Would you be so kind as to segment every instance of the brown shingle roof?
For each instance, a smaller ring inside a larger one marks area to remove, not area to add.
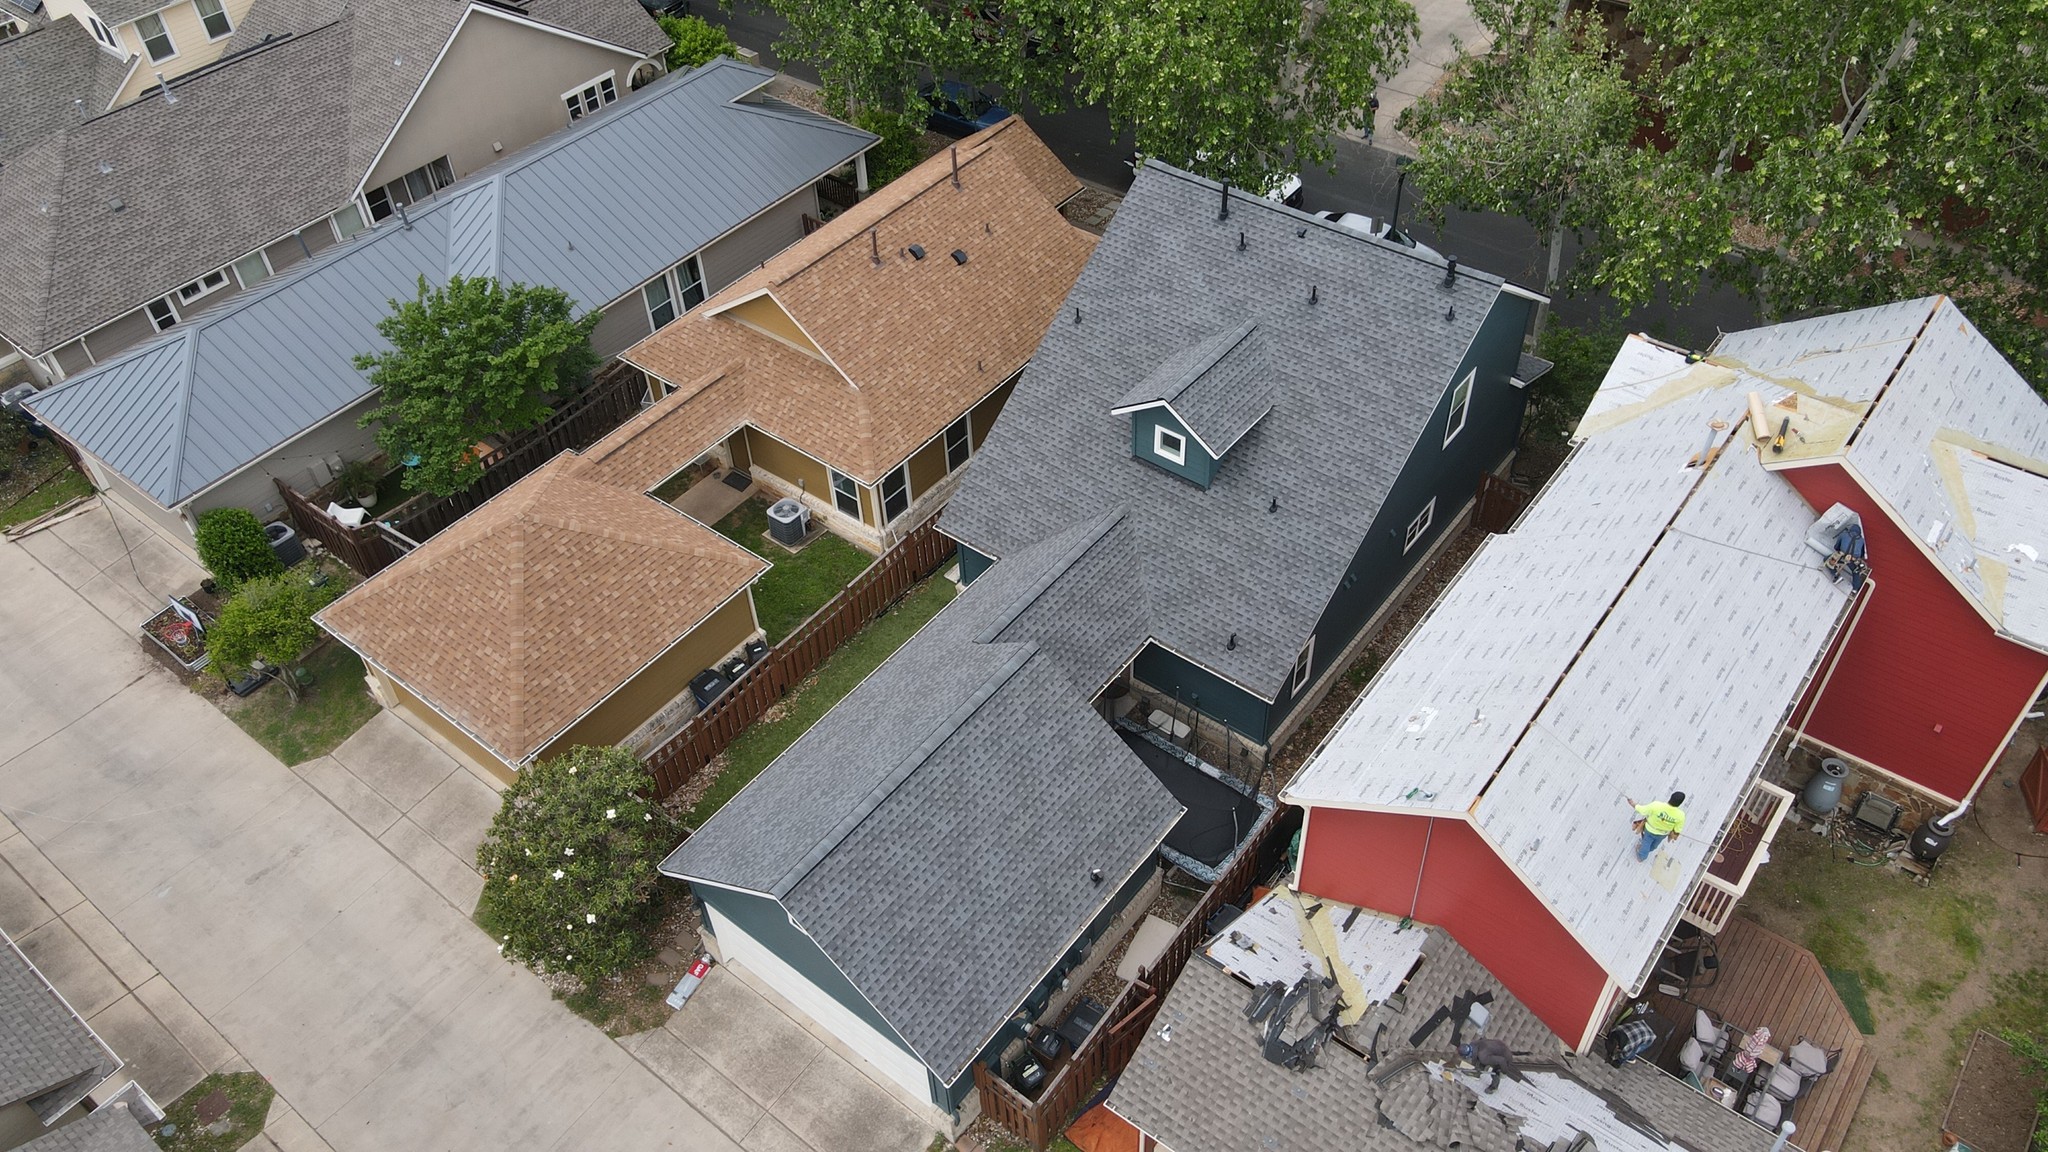
[[[436,707],[497,754],[515,765],[544,746],[767,569],[765,561],[656,499],[584,476],[585,461],[564,453],[321,612],[320,624]]]
[[[711,442],[674,435],[747,422],[871,484],[1024,366],[1093,248],[1095,238],[1067,223],[1055,207],[1079,186],[1023,121],[1012,118],[957,145],[960,188],[953,188],[954,154],[933,157],[721,292],[698,311],[634,346],[624,357],[674,386],[723,372],[726,384],[708,397],[666,397],[647,418],[613,434],[612,441],[647,434],[662,442],[631,454],[652,469],[617,482],[649,487]],[[812,338],[829,363],[739,322],[721,310],[765,293]],[[715,402],[721,413],[672,423],[662,410]],[[913,243],[925,251],[922,260],[908,254]]]

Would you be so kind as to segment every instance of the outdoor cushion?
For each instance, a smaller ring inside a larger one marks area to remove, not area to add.
[[[1687,1072],[1697,1072],[1705,1060],[1705,1051],[1697,1038],[1688,1038],[1684,1043],[1678,1056],[1679,1063]]]
[[[1719,1044],[1723,1034],[1723,1028],[1709,1013],[1701,1009],[1696,1009],[1694,1035],[1701,1045],[1711,1048]]]
[[[1769,1093],[1785,1100],[1790,1100],[1798,1095],[1802,1082],[1802,1076],[1787,1064],[1781,1063],[1772,1069],[1767,1085]]]
[[[1754,1119],[1763,1125],[1775,1127],[1782,1114],[1782,1104],[1778,1098],[1768,1093],[1754,1093],[1745,1111]]]
[[[1828,1072],[1828,1055],[1825,1050],[1807,1040],[1802,1039],[1788,1049],[1786,1062],[1801,1075],[1807,1077],[1815,1077]]]

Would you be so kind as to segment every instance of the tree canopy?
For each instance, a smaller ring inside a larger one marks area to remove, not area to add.
[[[378,426],[377,443],[393,460],[407,466],[404,482],[409,489],[445,496],[466,488],[483,473],[474,447],[486,437],[529,430],[553,414],[552,400],[580,388],[599,362],[588,341],[599,313],[574,318],[574,302],[557,288],[455,276],[443,287],[432,287],[422,276],[414,300],[391,300],[392,313],[379,323],[379,331],[391,344],[390,350],[356,356],[355,363],[381,391],[380,404],[361,418],[362,426]]]

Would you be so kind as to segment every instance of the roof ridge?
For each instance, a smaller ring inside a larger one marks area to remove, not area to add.
[[[975,643],[992,644],[1077,563],[1112,531],[1129,517],[1129,505],[1120,505],[1108,512],[1101,514],[1095,527],[1053,560],[1012,604],[1010,608],[987,625],[974,638]]]
[[[984,677],[976,691],[937,724],[927,738],[909,752],[839,821],[824,833],[803,857],[789,867],[771,888],[770,894],[779,901],[785,897],[896,791],[990,699],[1000,691],[1039,651],[1037,643],[1027,641],[1003,645],[1014,649],[999,667]]]
[[[177,382],[178,409],[173,446],[172,475],[179,486],[183,487],[183,476],[189,427],[197,347],[196,333],[183,339]]]

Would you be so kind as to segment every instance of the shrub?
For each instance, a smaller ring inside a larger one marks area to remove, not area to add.
[[[618,972],[650,952],[649,936],[659,915],[656,901],[659,861],[683,834],[680,824],[661,806],[644,798],[651,781],[634,755],[620,747],[578,747],[521,770],[476,855],[486,883],[477,910],[478,924],[500,940],[503,954],[545,972],[569,973],[589,983]]]
[[[1531,437],[1564,442],[1571,438],[1628,332],[1620,322],[1605,320],[1581,329],[1555,322],[1539,337],[1539,355],[1554,362],[1553,369],[1533,385],[1524,424]]]
[[[671,41],[671,47],[666,53],[665,64],[670,73],[699,67],[719,57],[737,58],[738,50],[724,30],[696,16],[661,13],[655,18]]]
[[[258,659],[283,670],[304,657],[325,635],[310,617],[337,597],[342,585],[329,579],[311,578],[304,572],[288,572],[245,582],[223,606],[217,619],[206,631],[212,671],[223,678],[238,676]],[[280,677],[296,700],[297,688],[295,676]]]
[[[917,165],[922,159],[922,138],[924,117],[921,112],[890,112],[868,107],[855,115],[852,121],[859,127],[880,137],[880,141],[867,154],[870,189],[878,189]]]
[[[202,564],[211,572],[223,591],[228,591],[248,580],[274,575],[283,571],[283,567],[271,549],[262,527],[253,514],[242,508],[218,508],[202,513],[198,518],[195,534],[195,544]]]

